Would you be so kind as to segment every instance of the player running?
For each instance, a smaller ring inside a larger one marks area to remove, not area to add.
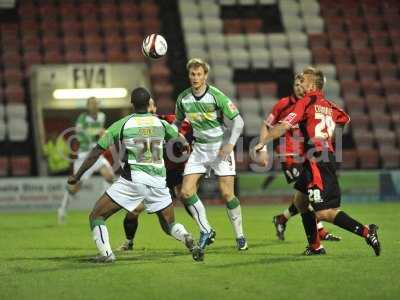
[[[94,97],[92,97],[87,100],[87,112],[81,113],[78,118],[75,124],[75,130],[79,144],[78,155],[77,159],[73,162],[73,172],[76,173],[89,153],[90,149],[95,146],[99,138],[103,135],[105,128],[106,117],[104,113],[99,110],[99,105],[98,100]],[[108,160],[102,155],[101,155],[94,165],[82,175],[81,182],[90,178],[93,173],[99,172],[106,181],[105,184],[105,189],[114,181],[114,172]],[[67,213],[67,209],[70,198],[76,195],[79,191],[81,187],[81,183],[73,185],[69,185],[64,193],[64,195],[60,206],[58,209],[58,220],[59,224],[63,224]]]
[[[365,226],[352,218],[340,209],[341,196],[339,184],[336,173],[336,162],[332,140],[336,125],[344,126],[350,121],[349,116],[342,110],[330,101],[326,99],[322,91],[325,80],[322,71],[309,67],[304,70],[301,76],[300,85],[306,95],[297,101],[293,109],[284,119],[281,123],[273,127],[266,135],[260,136],[260,143],[256,145],[255,150],[260,151],[266,143],[281,136],[291,129],[298,125],[302,131],[305,138],[305,148],[306,158],[300,175],[294,186],[298,191],[295,197],[295,205],[301,213],[303,223],[309,244],[304,253],[306,255],[317,255],[326,254],[325,250],[320,242],[316,224],[316,217],[320,220],[330,222],[348,231],[365,238],[368,245],[372,247],[376,255],[380,255],[381,248],[377,233],[378,225],[372,224]],[[314,210],[309,209],[310,202]]]
[[[221,196],[226,203],[227,212],[236,236],[236,242],[238,250],[248,250],[247,242],[243,232],[241,208],[239,200],[234,193],[235,162],[233,149],[242,131],[244,124],[238,110],[229,98],[216,88],[206,83],[210,66],[200,58],[192,58],[187,65],[191,87],[182,92],[178,97],[176,104],[176,119],[175,123],[179,128],[184,119],[188,119],[193,129],[194,141],[193,150],[185,167],[181,194],[200,229],[199,246],[204,250],[211,240],[215,233],[207,219],[205,207],[197,195],[198,180],[211,168],[217,176]],[[228,131],[225,126],[223,120],[224,116],[233,121]]]
[[[135,88],[131,94],[131,101],[134,113],[116,122],[110,126],[89,154],[78,171],[68,179],[68,184],[74,185],[78,183],[82,175],[95,163],[102,152],[112,145],[121,143],[120,148],[124,153],[122,172],[120,177],[98,200],[89,216],[93,237],[100,254],[94,261],[99,262],[115,262],[115,257],[110,245],[108,231],[104,221],[122,208],[132,212],[142,201],[148,213],[157,213],[161,226],[165,233],[184,243],[191,252],[195,260],[199,260],[201,251],[183,225],[175,222],[174,211],[171,196],[165,182],[165,168],[163,158],[163,141],[180,137],[176,127],[147,112],[154,102],[145,88]]]
[[[166,184],[174,198],[181,200],[181,189],[183,177],[183,172],[186,160],[183,161],[182,145],[178,142],[168,145],[171,146],[167,151],[164,146],[164,160],[166,168]],[[133,249],[134,240],[139,223],[139,216],[145,209],[143,204],[141,204],[132,212],[128,212],[124,219],[123,224],[126,240],[119,248],[120,251],[129,251]],[[190,124],[185,120],[184,120],[180,129],[179,128],[179,133],[185,136],[186,140],[190,142],[192,141],[192,130]],[[164,120],[171,124],[175,121],[175,115],[169,114],[171,115],[162,115],[158,117]],[[150,108],[149,113],[156,114],[156,107],[155,105]],[[168,159],[172,157],[172,160]]]
[[[277,146],[275,149],[279,156],[282,162],[282,169],[288,184],[291,184],[297,180],[302,169],[302,164],[301,159],[303,159],[304,153],[304,138],[299,126],[296,126],[286,132],[284,136],[284,142]],[[271,128],[283,120],[293,109],[297,101],[303,97],[303,91],[300,85],[301,76],[296,76],[294,81],[293,90],[294,94],[280,99],[274,106],[264,122],[265,126],[261,126],[260,136],[267,134],[268,128]],[[276,234],[279,240],[284,240],[284,233],[286,229],[286,224],[289,218],[298,214],[298,210],[292,201],[290,206],[282,213],[273,217],[273,223],[276,229]],[[317,225],[319,235],[322,240],[339,241],[342,239],[326,231],[321,221]]]

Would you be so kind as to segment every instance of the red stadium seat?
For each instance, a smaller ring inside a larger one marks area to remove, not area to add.
[[[103,20],[105,19],[109,20],[113,19],[117,19],[118,11],[118,7],[114,2],[110,1],[111,2],[100,2],[100,13],[102,16]]]
[[[345,28],[345,24],[343,18],[336,15],[332,16],[329,16],[324,18],[325,23],[328,33],[328,34],[334,32],[344,32]]]
[[[149,74],[152,81],[153,82],[159,81],[163,82],[167,82],[169,79],[170,75],[170,71],[168,67],[164,64],[160,64],[156,63],[158,64],[152,64],[150,68]]]
[[[400,113],[400,95],[398,94],[390,94],[386,96],[386,101],[388,105],[389,109],[392,113]],[[400,125],[400,122],[399,123]]]
[[[357,168],[358,154],[356,150],[343,150],[342,153],[342,162],[340,163],[341,169],[355,169]]]
[[[61,31],[63,32],[64,36],[67,35],[73,35],[78,36],[80,35],[82,31],[82,27],[81,22],[77,21],[79,20],[68,19],[61,22]]]
[[[7,156],[1,156],[0,159],[0,176],[3,177],[8,176],[9,170],[9,160]]]
[[[393,94],[400,94],[400,82],[396,79],[383,79],[382,82],[386,95]]]
[[[386,47],[374,47],[373,49],[375,56],[376,61],[377,63],[381,63],[385,62],[389,63],[394,61],[393,57],[393,53],[391,49]]]
[[[120,45],[116,45],[112,46],[108,46],[106,49],[106,58],[108,62],[124,62],[128,60],[126,53],[125,53]]]
[[[21,81],[23,78],[23,74],[20,68],[14,66],[13,68],[12,66],[5,69],[4,69],[3,73],[3,77],[6,84],[8,83],[12,83]]]
[[[68,19],[71,15],[72,16],[75,18],[77,18],[79,14],[79,11],[77,6],[72,2],[68,2],[64,1],[65,2],[61,2],[58,9],[59,11],[60,16],[64,19],[67,17]]]
[[[351,119],[351,123],[350,123],[354,131],[356,129],[365,131],[369,131],[369,129],[370,119],[368,115],[364,113],[360,113],[352,112],[350,114]]]
[[[229,20],[224,20],[223,27],[224,33],[227,34],[233,34],[242,33],[243,30],[242,21],[241,19],[227,19]]]
[[[14,83],[6,86],[4,93],[6,99],[8,103],[13,102],[23,102],[24,100],[25,95],[23,87],[18,83]]]
[[[372,31],[369,33],[372,45],[375,47],[385,47],[389,46],[390,37],[387,31],[378,31],[374,30],[376,31]]]
[[[356,80],[357,74],[357,70],[355,65],[354,64],[346,63],[344,64],[337,64],[336,67],[336,71],[338,75],[339,80]]]
[[[359,96],[360,94],[361,89],[360,84],[358,81],[354,80],[341,80],[340,82],[343,95],[344,95],[346,99],[349,96]]]
[[[159,12],[159,8],[155,3],[149,2],[142,2],[141,7],[141,13],[143,17],[143,19],[148,19],[146,18],[153,19],[158,19]]]
[[[85,60],[83,53],[78,49],[66,49],[65,54],[65,61],[68,63],[83,63]]]
[[[350,47],[351,45],[352,49],[361,49],[369,47],[369,38],[368,34],[364,31],[349,31]]]
[[[361,168],[366,169],[375,169],[379,167],[379,153],[377,150],[373,149],[360,149],[362,150],[358,150],[358,154],[361,159],[360,160],[360,164]]]
[[[141,51],[141,48],[138,46],[133,46],[129,45],[127,48],[127,52],[128,60],[134,62],[143,62],[144,60],[144,56]]]
[[[328,34],[330,42],[330,45],[333,51],[334,48],[347,48],[349,45],[348,40],[348,36],[346,33],[342,32],[329,32]]]
[[[327,48],[312,48],[312,56],[314,64],[327,64],[332,63],[332,55],[331,51]]]
[[[85,53],[84,55],[86,63],[87,62],[104,62],[106,58],[104,52],[99,49],[92,48],[88,48]]]
[[[275,97],[277,96],[278,87],[276,83],[274,82],[259,82],[261,83],[257,83],[257,90],[260,97],[262,98],[266,96],[270,96]]]
[[[361,84],[364,94],[368,96],[369,95],[381,95],[382,93],[382,87],[380,81],[367,79],[363,79],[362,81],[361,79]]]
[[[399,71],[398,73],[398,68],[395,64],[387,62],[383,62],[378,64],[379,75],[382,80],[387,79],[397,79],[398,77]]]
[[[49,50],[45,48],[44,54],[43,57],[43,62],[46,63],[52,64],[55,63],[62,63],[64,62],[64,58],[60,51],[51,49]]]
[[[358,129],[359,128],[355,129],[353,126],[353,136],[356,146],[357,149],[373,149],[374,145],[374,137],[371,133],[370,131]]]
[[[396,135],[393,131],[385,129],[374,129],[374,134],[377,141],[378,147],[379,149],[386,148],[396,148]]]
[[[341,63],[352,63],[352,53],[350,49],[348,48],[333,48],[332,50],[334,61],[335,59],[336,64]]]
[[[373,57],[374,59],[373,53],[370,49],[366,48],[361,48],[363,49],[354,49],[353,52],[355,60],[358,65],[363,64],[371,64],[373,61]]]
[[[236,86],[237,94],[238,98],[254,98],[257,96],[257,92],[256,85],[253,83],[238,83]]]
[[[173,91],[173,87],[171,84],[159,83],[161,84],[158,83],[154,84],[153,83],[152,90],[153,91],[156,98],[156,99],[160,97],[168,98],[172,98],[171,97]]]
[[[88,49],[89,48],[94,48],[98,49],[102,47],[103,45],[103,37],[98,34],[88,34],[83,37],[83,42],[84,48]]]
[[[345,103],[347,111],[351,114],[354,113],[364,113],[365,109],[365,106],[363,98],[352,96],[354,97],[349,97],[345,98]]]
[[[31,172],[31,162],[30,157],[26,156],[14,156],[10,158],[11,171],[11,175],[16,176],[29,176]]]
[[[376,31],[385,30],[385,23],[384,18],[380,15],[373,15],[369,16],[366,16],[365,18],[367,27],[369,32]]]
[[[326,48],[328,45],[328,40],[326,35],[321,33],[313,33],[308,35],[309,42],[310,46],[310,48]]]
[[[348,30],[357,31],[363,32],[366,28],[365,26],[365,22],[364,18],[352,15],[345,17],[345,23],[347,27]]]
[[[137,19],[140,14],[140,10],[139,6],[131,1],[127,0],[123,1],[121,1],[119,9],[120,10],[120,14],[124,17],[122,18],[133,19]]]
[[[372,127],[375,129],[384,129],[389,130],[390,128],[391,118],[388,114],[376,111],[372,111],[371,113],[370,111],[370,116]]]
[[[91,17],[89,18],[96,17],[96,16],[99,12],[99,5],[96,4],[96,3],[88,1],[80,1],[78,9],[80,13],[83,22],[86,18]]]
[[[142,24],[141,22],[134,19],[124,19],[122,25],[123,30],[127,36],[135,34],[141,34],[143,30]]]
[[[243,27],[245,32],[248,33],[257,33],[262,32],[263,20],[261,19],[246,19],[244,20],[243,21]]]
[[[42,55],[38,52],[40,51],[25,51],[23,55],[23,60],[25,64],[26,67],[28,67],[34,64],[41,64],[42,62]]]
[[[386,109],[386,101],[385,97],[380,96],[376,95],[368,94],[367,92],[366,96],[365,101],[369,110],[370,111],[384,113]]]

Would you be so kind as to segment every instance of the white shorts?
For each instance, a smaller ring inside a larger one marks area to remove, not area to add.
[[[81,180],[85,180],[91,177],[93,173],[97,172],[103,167],[107,167],[113,175],[114,173],[112,167],[108,161],[105,157],[101,155],[92,167],[90,168],[82,175]],[[88,152],[83,152],[85,153],[80,153],[78,154],[78,158],[74,161],[73,166],[73,170],[74,174],[75,174],[83,163],[88,154]]]
[[[191,154],[185,166],[184,175],[195,174],[202,174],[208,172],[209,169],[214,170],[215,175],[220,176],[232,176],[236,175],[235,166],[235,162],[234,153],[232,152],[227,160],[223,160],[217,156],[221,145],[213,146],[206,144],[195,143]]]
[[[141,183],[137,183],[131,182],[121,177],[108,188],[106,192],[111,199],[122,207],[131,212],[141,203],[143,202],[147,212],[152,213],[159,211],[169,206],[172,202],[171,196],[167,187],[162,188],[158,188],[150,186]]]

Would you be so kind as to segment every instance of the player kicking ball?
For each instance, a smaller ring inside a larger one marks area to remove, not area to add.
[[[113,144],[118,144],[120,149],[124,152],[124,157],[121,176],[98,200],[89,216],[90,226],[94,240],[100,255],[94,258],[94,262],[114,262],[116,258],[111,248],[108,231],[105,223],[107,219],[122,208],[131,212],[143,202],[147,213],[157,213],[161,227],[165,233],[182,242],[192,253],[193,259],[200,260],[201,250],[196,244],[192,236],[181,223],[175,223],[174,211],[171,196],[165,182],[165,168],[163,158],[163,144],[165,140],[179,138],[179,133],[175,127],[153,115],[148,113],[149,107],[153,105],[153,101],[145,88],[135,88],[131,94],[131,102],[133,106],[133,114],[121,119],[110,126],[89,154],[76,174],[69,177],[68,184],[72,185],[78,183],[82,175],[88,169],[96,162],[101,153]]]
[[[304,138],[299,126],[295,126],[285,133],[283,141],[275,149],[282,160],[282,170],[288,184],[292,184],[298,179],[302,169],[301,159],[304,159]],[[268,129],[272,128],[284,119],[293,109],[297,101],[305,95],[300,85],[301,76],[296,76],[294,80],[293,89],[293,95],[286,97],[280,99],[274,106],[261,127],[260,136],[267,134]],[[278,239],[283,241],[285,238],[284,233],[285,233],[287,221],[293,216],[297,215],[298,211],[293,202],[283,213],[273,217],[273,221]],[[340,241],[341,238],[326,231],[321,221],[317,223],[319,237],[320,236],[321,240],[334,241]]]
[[[205,208],[197,194],[198,183],[201,177],[209,170],[213,170],[218,177],[218,183],[221,196],[226,203],[227,213],[236,237],[236,245],[238,250],[248,250],[247,242],[243,232],[241,208],[239,200],[234,194],[235,162],[233,149],[242,131],[244,124],[238,110],[229,98],[216,88],[206,83],[210,68],[208,64],[199,58],[190,59],[186,66],[191,87],[182,92],[178,97],[176,104],[176,119],[175,123],[179,129],[184,118],[189,121],[193,129],[194,142],[192,151],[185,167],[181,193],[186,205],[192,214],[198,225],[200,230],[199,244],[202,250],[211,242],[215,232],[208,222]],[[226,128],[223,121],[223,116],[231,120],[230,128]]]
[[[99,110],[99,105],[98,100],[94,97],[92,97],[87,100],[87,112],[80,114],[75,124],[75,130],[79,144],[78,155],[77,159],[73,162],[73,172],[76,173],[89,153],[90,149],[96,145],[98,139],[103,135],[106,119],[105,114]],[[111,165],[105,157],[101,155],[92,167],[87,170],[81,177],[81,182],[91,177],[94,172],[99,172],[105,180],[105,190],[111,184],[113,183],[115,175]],[[58,219],[58,224],[64,224],[70,199],[78,193],[81,187],[80,183],[72,185],[69,185],[64,193],[60,206],[57,211]]]
[[[305,69],[301,75],[300,84],[305,96],[297,101],[292,111],[285,117],[281,123],[275,126],[266,134],[260,137],[259,144],[255,146],[255,151],[261,151],[266,143],[278,138],[299,124],[303,130],[306,158],[300,175],[295,184],[296,193],[294,203],[301,214],[303,223],[308,241],[308,246],[305,251],[304,255],[318,255],[327,254],[320,241],[316,224],[316,219],[332,223],[344,229],[365,239],[368,245],[372,247],[376,256],[380,256],[381,248],[377,233],[378,226],[374,224],[364,225],[352,218],[340,209],[341,199],[341,194],[336,172],[336,162],[332,140],[336,125],[344,126],[350,121],[349,116],[342,110],[330,101],[326,99],[322,91],[325,80],[322,71],[310,67]],[[308,207],[311,202],[313,210]]]

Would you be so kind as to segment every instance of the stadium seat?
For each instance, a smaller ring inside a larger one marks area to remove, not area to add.
[[[5,141],[6,140],[7,132],[7,128],[6,123],[5,123],[3,118],[0,118],[0,143]]]
[[[342,64],[336,64],[336,68],[338,75],[338,77],[340,81],[351,80],[356,80],[357,72],[356,66],[353,64],[349,63],[346,63]]]
[[[30,175],[31,171],[31,161],[29,157],[27,156],[12,156],[10,159],[11,175],[14,176],[26,176]]]
[[[400,153],[398,148],[384,148],[379,150],[383,168],[392,169],[398,169],[400,166]]]
[[[340,64],[347,63],[352,63],[353,61],[352,53],[351,53],[350,49],[346,48],[333,48],[332,51],[333,56],[334,60],[336,63],[337,64],[342,63]]]
[[[367,106],[369,109],[369,111],[378,112],[384,113],[386,109],[386,102],[384,97],[378,95],[374,95],[369,93],[367,93],[365,99]]]
[[[395,79],[383,79],[382,82],[386,95],[391,94],[400,94],[400,84],[399,80]]]
[[[320,64],[315,67],[319,68],[322,71],[327,80],[327,81],[332,80],[336,80],[337,76],[337,73],[335,65],[331,64]]]
[[[375,80],[363,79],[362,81],[361,79],[361,84],[363,91],[365,95],[381,95],[382,91],[382,87],[380,81]]]
[[[358,150],[358,156],[361,157],[360,162],[360,164],[361,168],[366,169],[377,169],[379,166],[379,153],[377,150],[373,149],[360,149],[362,150]]]
[[[14,84],[6,86],[4,95],[8,103],[15,102],[23,102],[24,100],[25,94],[24,90],[20,84],[18,83],[16,84]]]
[[[391,118],[388,114],[377,111],[370,111],[370,116],[372,127],[375,129],[384,129],[389,130],[390,128]]]
[[[258,136],[259,134],[260,127],[262,120],[262,119],[260,116],[256,115],[250,115],[250,116],[243,114],[244,122],[245,126],[244,131],[245,129],[245,134],[249,136]]]
[[[257,92],[256,85],[253,83],[239,83],[236,85],[237,93],[238,97],[242,99],[243,98],[254,98],[257,96]]]
[[[251,65],[254,69],[261,68],[266,68],[270,67],[271,61],[271,53],[266,49],[250,49],[250,53],[249,51],[250,57]]]
[[[395,132],[390,130],[385,129],[381,129],[377,128],[379,129],[374,129],[375,140],[376,139],[377,140],[377,144],[379,149],[388,148],[396,148],[396,136]]]
[[[278,88],[277,84],[274,82],[259,82],[261,83],[257,83],[258,96],[259,94],[261,98],[264,98],[269,96],[276,97]]]
[[[0,156],[0,176],[3,177],[8,176],[9,170],[9,160],[7,156]]]
[[[15,119],[9,119],[7,123],[8,135],[9,140],[13,142],[19,142],[26,141],[28,137],[28,123],[26,120],[17,118]]]
[[[386,101],[388,105],[390,111],[394,113],[399,112],[400,112],[400,95],[398,94],[390,94],[386,96]]]
[[[254,98],[244,97],[240,97],[240,111],[245,115],[248,117],[253,116],[251,115],[257,116],[259,115],[261,110],[260,101]]]
[[[345,98],[345,102],[346,108],[350,114],[355,113],[361,114],[364,113],[365,109],[364,103],[364,99],[360,97],[354,96],[349,97]]]
[[[234,69],[246,69],[249,67],[250,63],[250,56],[248,51],[247,50],[238,48],[239,49],[231,49],[228,53],[230,61],[230,63]]]
[[[288,39],[289,47],[293,49],[294,48],[300,47],[301,48],[308,48],[308,39],[306,35],[304,33],[300,32],[288,32],[287,37],[288,35]]]
[[[356,129],[365,130],[363,131],[368,131],[369,129],[370,120],[369,115],[368,115],[364,113],[351,112],[350,115],[351,119],[351,123],[353,130]],[[347,98],[348,97],[344,98],[347,99]]]
[[[342,162],[340,162],[340,165],[341,169],[355,169],[357,168],[358,158],[358,154],[356,150],[343,150],[342,153]]]
[[[361,91],[360,84],[358,81],[354,80],[342,80],[340,81],[341,85],[341,89],[343,94],[345,98],[349,96],[359,96]]]
[[[378,63],[378,69],[381,80],[388,79],[397,79],[399,74],[398,69],[396,65],[392,63],[388,63],[384,62],[385,63]]]
[[[289,68],[292,62],[291,61],[291,56],[289,51],[285,48],[272,48],[271,51],[271,61],[274,68]]]
[[[355,143],[357,149],[373,149],[374,145],[374,138],[372,134],[370,132],[362,130],[356,130],[353,126],[353,135]]]

